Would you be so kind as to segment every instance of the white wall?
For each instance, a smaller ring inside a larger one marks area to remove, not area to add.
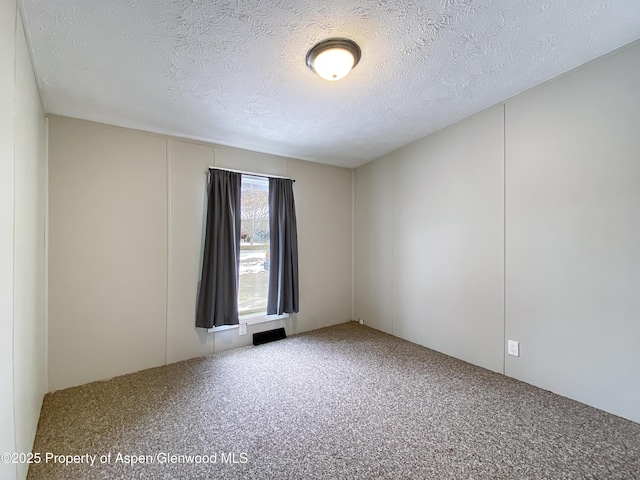
[[[201,266],[200,264],[204,238],[204,211],[206,204],[206,172],[209,166],[214,165],[214,147],[174,140],[169,140],[170,182],[170,229],[172,236],[170,255],[169,313],[167,319],[167,333],[173,340],[167,344],[167,362],[171,363],[200,355],[206,355],[214,352],[214,337],[220,334],[210,334],[204,329],[195,328],[196,302],[196,295]]]
[[[15,206],[14,283],[14,369],[16,428],[16,447],[19,452],[31,451],[37,427],[43,397],[46,391],[45,262],[46,153],[45,138],[45,122],[20,14],[17,25],[15,119]],[[21,464],[18,468],[20,477],[25,477],[29,465]]]
[[[366,164],[355,171],[354,194],[354,299],[355,319],[364,319],[367,325],[390,334],[394,334],[393,271],[393,259],[394,255],[392,222],[393,218],[393,158],[387,157]]]
[[[121,129],[101,128],[89,123],[66,121],[53,117],[49,124],[49,389],[54,390],[72,384],[79,384],[161,365],[165,362],[167,269],[167,203],[166,140],[161,136],[143,135]]]
[[[0,162],[0,452],[30,452],[32,447],[43,397],[46,390],[45,325],[45,238],[46,162],[44,117],[34,76],[20,13],[16,8],[16,2],[1,0],[0,6]],[[26,478],[28,465],[0,464],[0,477],[4,479]]]
[[[640,215],[640,138],[637,131],[640,124],[640,45],[635,45],[523,94],[514,99],[355,170],[355,313],[373,326],[443,352],[636,421],[640,421],[640,300]],[[506,355],[506,337],[520,342],[521,356],[517,358]]]
[[[352,220],[351,171],[276,156],[162,136],[56,116],[50,117],[50,233],[49,388],[53,390],[251,344],[252,333],[284,325],[291,334],[351,320],[351,224]],[[237,328],[211,333],[195,328],[195,307],[200,268],[208,166],[212,165],[265,174],[293,176],[297,210],[300,259],[300,313],[287,319],[250,326],[245,336],[239,336]]]
[[[15,436],[14,389],[13,373],[14,285],[14,192],[15,187],[14,178],[15,164],[14,147],[15,143],[14,106],[15,86],[16,0],[0,0],[0,333],[0,452],[16,452]],[[17,475],[16,465],[0,463],[0,478],[15,479]]]
[[[507,357],[506,374],[640,422],[640,97],[640,45],[598,62],[508,103],[506,107],[507,195],[507,258],[507,336],[521,342],[521,358]]]
[[[299,262],[300,300],[300,313],[290,321],[291,327],[297,331],[305,331],[341,323],[352,319],[352,171],[301,161],[290,160],[287,166],[287,174],[296,180],[294,187],[298,230],[298,239],[300,254]]]
[[[495,108],[421,141],[399,150],[356,171],[356,316],[398,336],[495,371],[502,371],[503,315],[503,267],[502,263],[503,215],[503,159],[503,108]],[[380,312],[389,318],[380,318]]]

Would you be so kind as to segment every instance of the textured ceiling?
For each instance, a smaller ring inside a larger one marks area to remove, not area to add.
[[[640,37],[640,0],[507,1],[433,0],[416,1],[356,0],[92,0],[21,0],[39,84],[46,112],[348,167],[354,167],[396,149]],[[338,82],[327,82],[314,74],[305,66],[305,54],[314,43],[333,36],[349,37],[362,48],[362,60],[349,76]]]

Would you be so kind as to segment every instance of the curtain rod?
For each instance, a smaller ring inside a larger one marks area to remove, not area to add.
[[[215,167],[209,166],[208,168],[211,170],[219,170],[232,172],[237,173],[244,174],[257,177],[266,178],[274,178],[289,179],[295,183],[295,179],[292,179],[289,177],[274,175],[270,175],[258,174],[246,171],[230,169],[226,168]],[[207,170],[206,174],[210,173]]]

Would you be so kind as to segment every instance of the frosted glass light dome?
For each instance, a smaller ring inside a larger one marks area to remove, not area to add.
[[[348,39],[336,38],[323,41],[317,44],[307,53],[306,62],[309,67],[322,78],[331,81],[336,81],[345,77],[360,60],[361,52],[357,44]]]
[[[353,54],[349,51],[338,48],[333,48],[322,51],[315,59],[313,66],[316,73],[323,78],[330,81],[335,81],[343,78],[352,70],[355,60]]]

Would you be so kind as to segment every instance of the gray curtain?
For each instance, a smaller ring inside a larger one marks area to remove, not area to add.
[[[289,179],[269,178],[269,211],[270,233],[270,261],[267,311],[268,315],[299,312],[298,255],[297,228],[293,190],[293,181]]]
[[[238,279],[240,254],[241,206],[241,173],[210,169],[209,176],[206,228],[202,272],[197,303],[196,327],[212,328],[217,326],[239,324],[238,307]]]

